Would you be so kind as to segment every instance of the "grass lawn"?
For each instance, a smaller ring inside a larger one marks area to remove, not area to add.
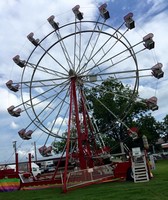
[[[63,194],[60,189],[56,188],[49,189],[25,191],[3,192],[0,193],[0,199],[5,200],[168,200],[168,160],[161,160],[156,163],[156,168],[153,172],[154,178],[148,182],[144,183],[123,182],[119,182],[107,183],[89,186],[84,188],[77,189],[73,191]]]

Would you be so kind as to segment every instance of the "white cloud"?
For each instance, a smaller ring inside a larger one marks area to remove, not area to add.
[[[164,0],[147,0],[147,3],[152,4],[152,6],[149,10],[147,14],[149,15],[155,13],[155,12],[158,13],[164,10],[167,5],[167,2]]]
[[[21,103],[20,98],[21,97],[19,97],[15,94],[11,92],[4,88],[0,88],[1,102],[0,100],[1,104],[1,108],[0,110],[3,112],[7,112],[7,108],[11,106],[12,105],[17,105]]]
[[[11,127],[13,129],[18,129],[19,127],[19,125],[14,122],[11,122],[10,128]]]

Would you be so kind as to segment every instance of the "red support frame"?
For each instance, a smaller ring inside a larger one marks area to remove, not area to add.
[[[28,156],[28,164],[29,172],[32,173],[32,166],[31,161],[32,163],[31,157],[31,153],[29,153]]]
[[[82,134],[80,124],[79,114],[78,105],[76,90],[76,78],[74,77],[72,78],[71,79],[70,96],[70,105],[69,112],[68,129],[67,139],[66,148],[66,153],[65,166],[63,178],[63,192],[67,192],[67,180],[68,166],[70,155],[69,156],[70,142],[71,131],[72,115],[73,110],[74,108],[75,115],[75,119],[77,132],[78,148],[78,157],[80,165],[80,169],[86,169],[87,167],[87,161],[86,161],[83,149],[82,142]]]
[[[84,154],[82,143],[82,134],[80,126],[79,113],[77,100],[76,87],[76,80],[74,77],[71,81],[73,82],[71,82],[72,86],[73,100],[73,101],[75,112],[75,118],[77,131],[78,143],[79,157],[80,167],[81,169],[85,169],[87,168],[87,164]]]
[[[94,166],[94,162],[93,162],[91,150],[89,141],[88,139],[89,133],[88,129],[89,131],[88,123],[90,122],[90,118],[88,116],[87,109],[86,111],[86,106],[83,94],[83,92],[81,89],[80,93],[81,91],[81,102],[83,118],[84,132],[83,134],[85,134],[85,138],[84,136],[85,140],[85,145],[87,153],[87,165],[90,169],[91,168]]]
[[[72,88],[72,84],[71,82],[70,95],[70,105],[69,114],[68,129],[67,139],[66,148],[66,154],[65,167],[63,177],[63,192],[67,192],[67,174],[68,170],[69,154],[70,140],[71,126],[72,110],[72,103],[73,95]]]
[[[16,168],[16,172],[18,175],[19,171],[19,165],[18,167],[19,163],[18,158],[18,153],[15,153],[15,158]]]

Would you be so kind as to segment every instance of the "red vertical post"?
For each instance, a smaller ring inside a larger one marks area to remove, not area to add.
[[[83,119],[84,128],[85,134],[84,132],[85,136],[85,141],[86,139],[85,144],[87,152],[87,164],[89,167],[93,167],[94,165],[91,153],[90,145],[88,139],[89,132],[88,132],[87,117],[87,113],[85,105],[85,103],[82,91],[81,92],[82,107]]]
[[[15,153],[15,158],[16,170],[17,176],[19,171],[18,166],[18,153]]]
[[[75,79],[72,79],[72,87],[74,104],[76,117],[76,125],[78,137],[78,141],[79,155],[80,168],[82,169],[86,169],[87,167],[87,163],[85,158],[84,155],[82,143],[81,136],[82,136],[80,126],[79,113],[77,101],[76,88]]]
[[[28,160],[29,172],[31,173],[32,172],[31,159],[31,153],[29,153],[28,156]]]
[[[63,192],[67,192],[67,175],[68,169],[69,155],[70,141],[71,125],[72,109],[73,96],[72,91],[72,83],[71,81],[70,96],[70,104],[69,113],[68,128],[67,138],[66,149],[66,154],[65,167],[63,177]]]

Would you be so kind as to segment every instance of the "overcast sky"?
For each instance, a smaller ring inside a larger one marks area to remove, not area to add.
[[[34,140],[26,142],[20,139],[17,132],[22,128],[21,126],[22,120],[26,126],[26,121],[20,118],[12,118],[7,111],[7,108],[12,105],[16,105],[20,103],[20,93],[13,93],[7,89],[5,83],[11,79],[19,82],[21,78],[22,70],[14,64],[12,58],[18,54],[25,59],[29,56],[32,47],[26,37],[30,32],[34,32],[40,39],[52,30],[48,25],[47,20],[49,16],[54,15],[61,25],[74,21],[74,15],[71,9],[76,5],[80,4],[80,10],[84,13],[84,17],[95,20],[98,14],[98,7],[103,3],[107,3],[111,18],[109,23],[113,26],[118,27],[121,23],[125,15],[130,12],[134,13],[134,19],[136,23],[136,27],[132,35],[130,33],[128,36],[129,41],[133,44],[137,43],[139,39],[149,33],[154,33],[155,49],[151,52],[147,52],[147,56],[141,57],[138,61],[142,68],[151,68],[153,64],[159,62],[163,64],[164,77],[158,80],[152,77],[146,81],[140,80],[139,95],[143,98],[147,98],[155,95],[158,99],[159,110],[153,112],[152,114],[157,120],[161,121],[168,113],[167,101],[168,93],[167,67],[168,63],[167,53],[168,41],[167,37],[168,29],[167,23],[168,21],[168,0],[145,0],[141,1],[137,0],[110,0],[105,2],[97,0],[44,0],[6,0],[4,1],[0,1],[0,54],[0,110],[0,131],[1,135],[0,144],[0,163],[9,162],[14,159],[12,142],[17,140],[17,146],[20,158],[24,160],[26,156],[23,152],[33,152],[33,144]],[[37,143],[37,147],[42,144]]]

